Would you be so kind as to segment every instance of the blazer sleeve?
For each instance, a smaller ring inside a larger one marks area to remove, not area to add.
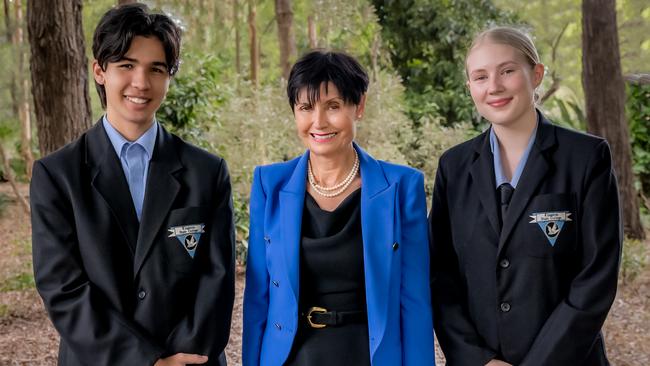
[[[580,267],[576,269],[577,274],[572,282],[567,296],[555,309],[538,334],[532,346],[520,366],[547,365],[581,365],[596,341],[616,294],[618,269],[621,255],[622,231],[617,185],[612,166],[611,156],[608,144],[603,140],[595,149],[592,160],[587,166],[583,185],[584,193],[581,204],[579,222],[581,245],[576,255],[580,256]]]
[[[432,269],[430,278],[435,331],[448,365],[484,365],[496,356],[496,352],[490,349],[478,333],[469,315],[467,295],[467,289],[463,282],[460,270],[458,257],[454,248],[451,227],[451,221],[447,197],[447,182],[445,177],[443,156],[440,160],[435,180],[432,203],[432,207],[429,217],[429,226],[431,242],[430,252]]]
[[[433,323],[432,324],[430,290],[428,282],[429,264],[428,248],[429,244],[426,214],[426,200],[424,190],[424,179],[421,172],[411,175],[406,193],[400,196],[401,201],[399,207],[401,218],[401,271],[400,305],[402,329],[403,365],[435,365],[434,350]]]
[[[105,294],[94,286],[86,275],[78,243],[72,205],[46,167],[40,160],[34,164],[30,192],[32,227],[33,261],[36,287],[43,300],[53,324],[61,336],[61,341],[71,348],[78,359],[84,364],[112,366],[128,364],[151,365],[163,354],[164,349],[143,333],[137,325],[123,316],[120,312],[110,306]]]
[[[212,362],[218,359],[228,342],[234,297],[234,248],[235,242],[232,197],[230,178],[225,160],[220,160],[220,165],[215,168],[217,173],[216,198],[211,207],[211,230],[209,240],[209,255],[203,258],[209,258],[201,263],[201,272],[193,306],[168,337],[166,349],[170,355],[181,352],[207,355]]]
[[[246,286],[244,294],[243,313],[243,342],[242,358],[244,366],[255,366],[260,365],[261,346],[266,325],[269,303],[269,277],[266,265],[266,241],[264,235],[264,228],[266,200],[266,195],[263,189],[261,175],[261,168],[257,167],[254,172],[252,187],[250,197],[250,224],[248,248],[246,278]]]

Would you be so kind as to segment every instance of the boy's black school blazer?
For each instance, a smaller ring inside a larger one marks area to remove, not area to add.
[[[509,206],[501,229],[493,163],[488,131],[447,151],[440,159],[434,190],[430,224],[432,242],[431,277],[435,330],[449,365],[483,365],[494,357],[519,366],[591,366],[608,365],[601,330],[616,293],[622,236],[617,187],[609,147],[604,139],[554,126],[541,115],[535,141]],[[555,222],[543,221],[555,217]]]
[[[160,357],[180,352],[209,355],[208,365],[226,364],[222,352],[228,340],[234,293],[234,237],[231,189],[227,168],[223,160],[188,144],[159,127],[155,148],[150,163],[141,220],[139,225],[121,164],[100,120],[96,125],[75,141],[35,163],[31,188],[33,251],[36,287],[60,336],[59,365],[150,366]],[[193,259],[170,228],[204,224]]]

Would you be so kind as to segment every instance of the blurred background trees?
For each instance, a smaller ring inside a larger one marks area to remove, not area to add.
[[[240,252],[245,253],[248,221],[248,194],[253,166],[293,158],[304,150],[295,136],[292,116],[285,92],[287,72],[298,56],[315,47],[342,49],[358,58],[371,75],[366,116],[359,126],[358,142],[377,157],[414,166],[425,171],[429,194],[439,154],[447,148],[477,134],[487,126],[475,112],[465,86],[464,63],[465,51],[475,32],[494,24],[515,24],[531,32],[547,67],[540,108],[555,122],[585,132],[592,115],[587,111],[583,82],[582,0],[535,0],[516,2],[501,0],[182,0],[145,0],[149,6],[172,16],[184,30],[181,68],[157,117],[171,131],[226,158],[232,171]],[[32,155],[41,156],[74,137],[80,129],[69,127],[78,122],[84,128],[98,119],[103,112],[87,71],[93,58],[90,50],[93,30],[104,11],[126,0],[4,0],[4,37],[0,43],[0,126],[0,146],[6,151],[7,168],[0,168],[6,178],[8,170],[15,171],[18,180],[29,180]],[[615,4],[620,57],[610,53],[621,64],[619,74],[625,81],[622,119],[629,127],[630,160],[626,164],[631,169],[629,191],[633,198],[639,198],[641,209],[628,209],[630,216],[647,220],[650,183],[650,90],[648,84],[650,45],[650,4],[643,0],[624,0]],[[45,31],[48,22],[71,22],[74,28],[58,28],[69,41],[56,44],[54,31]],[[45,142],[66,128],[74,132],[52,144]],[[609,74],[595,84],[609,94]],[[619,121],[605,119],[613,130],[628,129]],[[39,6],[48,8],[47,20],[37,20]],[[73,114],[46,109],[47,105],[68,108]],[[627,226],[628,234],[638,237],[638,232]],[[66,86],[69,81],[76,86],[76,93]],[[596,1],[584,0],[588,6]]]

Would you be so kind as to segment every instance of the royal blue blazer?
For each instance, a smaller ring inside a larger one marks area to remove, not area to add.
[[[361,184],[361,212],[370,355],[372,366],[434,365],[434,345],[430,302],[428,236],[423,174],[415,169],[376,160],[355,144],[360,160]],[[289,355],[299,324],[298,314],[299,292],[299,255],[302,215],[305,196],[309,150],[304,155],[290,161],[255,168],[250,203],[250,233],[244,299],[243,366],[261,366],[282,365]]]

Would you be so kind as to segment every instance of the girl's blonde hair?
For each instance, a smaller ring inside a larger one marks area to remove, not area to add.
[[[469,48],[465,58],[465,64],[466,64],[470,51],[485,40],[488,40],[498,44],[502,44],[510,46],[514,48],[522,54],[526,60],[528,64],[533,67],[541,62],[536,48],[530,37],[524,32],[516,28],[505,26],[496,26],[483,31],[475,37]]]

